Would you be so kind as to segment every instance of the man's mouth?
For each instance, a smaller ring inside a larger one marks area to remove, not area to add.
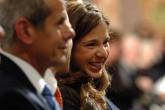
[[[67,47],[65,46],[61,46],[58,48],[62,54],[66,54],[67,52]]]

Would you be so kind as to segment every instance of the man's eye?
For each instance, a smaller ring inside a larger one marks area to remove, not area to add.
[[[60,26],[61,25],[65,22],[66,18],[64,17],[62,17],[57,24],[58,25]]]
[[[61,22],[57,24],[59,25],[57,26],[62,26],[63,24],[63,22]]]

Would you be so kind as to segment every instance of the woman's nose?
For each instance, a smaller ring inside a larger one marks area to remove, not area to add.
[[[97,53],[97,57],[98,57],[106,59],[108,57],[109,53],[109,48],[107,47],[102,46],[98,49]]]

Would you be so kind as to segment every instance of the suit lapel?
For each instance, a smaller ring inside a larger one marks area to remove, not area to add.
[[[18,89],[19,92],[23,94],[27,93],[27,95],[28,93],[27,98],[29,98],[28,95],[31,96],[32,96],[32,100],[39,105],[45,109],[49,108],[42,97],[36,90],[32,84],[25,75],[23,71],[13,62],[5,56],[1,54],[0,53],[1,57],[0,70],[1,70],[6,74],[7,74],[15,79],[25,88],[27,88],[23,90],[19,89],[21,90]]]
[[[13,77],[23,84],[23,85],[29,89],[34,92],[36,92],[36,90],[29,80],[28,79],[20,68],[13,62],[5,56],[3,55],[1,55],[1,62],[0,69],[3,71],[7,74]]]

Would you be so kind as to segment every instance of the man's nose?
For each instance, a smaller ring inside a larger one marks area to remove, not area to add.
[[[63,32],[62,33],[65,40],[67,40],[75,37],[75,32],[72,27],[68,19],[67,21],[66,19],[65,23],[65,27],[64,25]]]

